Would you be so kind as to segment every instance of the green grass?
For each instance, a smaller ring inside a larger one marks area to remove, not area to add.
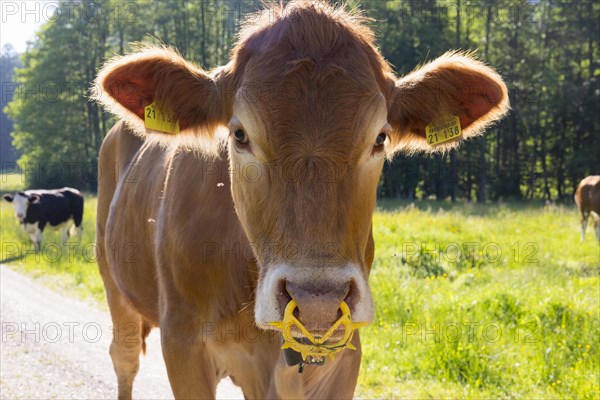
[[[376,322],[362,331],[363,359],[357,395],[362,398],[470,398],[474,399],[507,398],[537,399],[546,398],[591,399],[599,396],[600,270],[600,248],[590,229],[584,243],[579,242],[578,216],[573,206],[546,207],[537,203],[515,203],[488,205],[454,204],[443,202],[418,202],[415,206],[383,201],[374,217],[376,256],[370,280],[376,306]],[[59,234],[48,230],[44,233],[42,252],[35,255],[26,234],[19,228],[9,203],[2,202],[0,206],[0,259],[62,291],[96,299],[105,304],[103,287],[93,255],[96,198],[86,195],[83,245],[59,245]]]
[[[584,243],[579,243],[577,214],[573,207],[545,207],[533,204],[472,205],[429,202],[394,209],[393,204],[387,203],[374,216],[376,256],[370,279],[376,306],[376,322],[362,331],[363,360],[357,395],[366,398],[551,398],[590,399],[599,397],[600,362],[599,358],[600,248],[590,229]]]
[[[25,183],[24,181],[25,177],[23,174],[15,173],[0,173],[0,193],[7,193],[17,191],[23,189]]]

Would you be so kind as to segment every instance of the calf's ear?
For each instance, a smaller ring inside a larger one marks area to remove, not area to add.
[[[420,151],[435,152],[444,151],[454,147],[464,139],[482,134],[487,127],[504,116],[509,109],[508,91],[501,77],[492,69],[476,59],[471,54],[450,52],[399,79],[394,79],[393,88],[388,100],[388,121],[392,127],[391,142],[391,154],[400,151]],[[462,135],[451,140],[435,145],[429,145],[426,136],[426,126],[433,126],[454,116],[459,118]]]
[[[3,196],[3,199],[8,202],[12,202],[13,200],[13,196],[8,194]]]
[[[37,194],[32,194],[28,196],[28,203],[30,204],[39,203],[41,199],[39,195]]]
[[[217,125],[227,123],[229,111],[227,92],[222,86],[227,74],[224,67],[210,74],[184,59],[174,51],[166,48],[151,48],[144,49],[137,53],[116,58],[106,63],[100,71],[92,89],[94,99],[100,103],[109,111],[125,121],[136,132],[143,135],[147,133],[144,121],[145,107],[153,103],[170,119],[178,120],[181,131],[196,129],[210,135]]]

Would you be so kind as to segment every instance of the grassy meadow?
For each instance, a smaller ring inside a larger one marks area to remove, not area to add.
[[[590,399],[599,397],[600,364],[599,359],[600,248],[590,228],[584,243],[579,243],[577,211],[571,206],[544,207],[540,204],[507,204],[479,205],[440,203],[419,203],[402,207],[384,203],[374,217],[376,256],[370,280],[376,303],[376,322],[363,330],[363,361],[359,384],[359,396],[367,398],[431,398]]]
[[[374,217],[376,256],[370,279],[376,306],[376,322],[361,330],[364,358],[356,396],[363,398],[478,398],[537,399],[546,398],[597,399],[600,392],[600,248],[590,227],[584,243],[580,243],[578,216],[574,206],[545,206],[540,203],[517,203],[478,205],[440,202],[419,202],[415,204],[382,201]],[[19,228],[10,203],[0,202],[1,243],[0,260],[40,279],[51,286],[75,295],[98,300],[104,309],[104,294],[93,251],[96,198],[86,195],[83,244],[59,245],[59,233],[46,230],[41,253],[35,255],[26,234]],[[18,183],[8,189],[4,180],[0,191],[16,190]]]

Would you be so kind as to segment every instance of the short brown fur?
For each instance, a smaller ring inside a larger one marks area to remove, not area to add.
[[[99,265],[118,338],[126,336],[128,323],[138,327],[138,342],[115,340],[110,349],[118,379],[120,398],[129,398],[148,326],[160,326],[163,352],[171,384],[176,398],[213,398],[218,381],[228,375],[241,387],[246,398],[352,398],[361,359],[359,333],[353,339],[358,351],[344,350],[322,367],[308,366],[302,376],[282,361],[280,336],[257,327],[260,312],[276,320],[281,318],[281,298],[298,295],[284,286],[303,275],[300,293],[315,291],[323,300],[332,294],[326,292],[345,268],[353,273],[351,281],[338,283],[353,288],[346,298],[354,314],[370,320],[367,281],[375,251],[371,226],[377,185],[385,154],[390,158],[398,151],[445,151],[464,139],[479,134],[508,111],[507,89],[497,73],[468,54],[449,53],[402,78],[396,78],[374,44],[374,36],[362,17],[317,1],[292,1],[286,7],[276,6],[246,20],[228,64],[208,73],[168,49],[146,48],[137,53],[109,61],[99,73],[94,97],[122,120],[105,138],[99,157],[98,244],[100,252]],[[425,144],[424,127],[448,115],[459,115],[463,132],[461,139],[435,147]],[[178,118],[183,132],[178,136],[149,131],[144,126],[144,107],[155,101]],[[245,130],[251,139],[242,145],[230,136],[226,143],[218,140],[218,130],[232,123],[231,130]],[[301,309],[318,309],[309,297],[298,297],[301,321],[306,324],[332,323],[303,313]],[[287,268],[295,272],[285,277],[281,294],[270,290],[268,277]],[[244,166],[257,168],[262,178],[256,182],[244,175]],[[293,257],[284,250],[295,245],[308,252]],[[380,131],[388,134],[384,145],[374,145]],[[279,304],[267,306],[276,294]],[[334,315],[341,301],[334,299]]]
[[[581,181],[577,188],[574,198],[581,215],[581,240],[584,240],[588,219],[594,213],[593,217],[596,237],[600,242],[600,175],[593,176],[588,176]]]

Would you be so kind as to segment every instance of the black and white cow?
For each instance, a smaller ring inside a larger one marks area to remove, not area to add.
[[[60,229],[63,242],[67,240],[69,233],[81,239],[84,202],[83,196],[78,190],[66,187],[61,189],[51,190],[30,190],[23,192],[18,192],[14,195],[4,195],[3,199],[13,204],[16,216],[28,234],[36,249],[40,250],[42,238],[42,233],[47,224],[56,229]],[[73,224],[69,229],[68,220],[72,220]]]

